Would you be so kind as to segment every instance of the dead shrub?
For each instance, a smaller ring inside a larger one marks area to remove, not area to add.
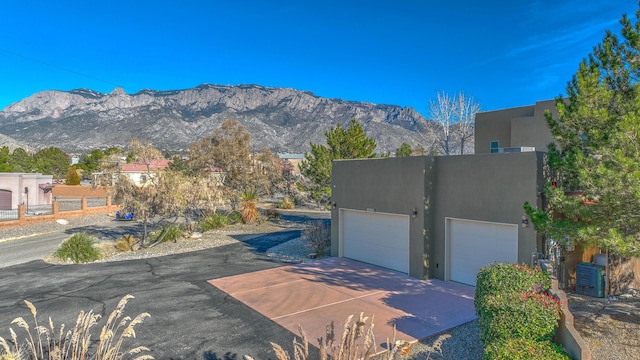
[[[292,201],[289,197],[285,197],[284,199],[278,202],[278,208],[283,209],[294,209],[295,206],[294,201]]]
[[[119,240],[114,243],[114,246],[118,251],[123,252],[133,251],[134,249],[134,245],[138,242],[136,238],[132,235],[130,234],[126,234]]]
[[[325,256],[326,248],[330,246],[331,242],[331,228],[329,223],[322,220],[318,220],[310,223],[302,232],[302,236],[307,242],[314,250],[318,257]]]

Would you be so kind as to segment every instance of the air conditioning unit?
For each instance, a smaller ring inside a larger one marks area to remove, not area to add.
[[[531,259],[531,266],[534,267],[538,265],[539,265],[539,261],[544,259],[544,255],[542,253],[536,252],[532,252]]]
[[[512,153],[529,152],[533,152],[535,151],[535,147],[511,147],[507,148],[498,148],[498,153]]]

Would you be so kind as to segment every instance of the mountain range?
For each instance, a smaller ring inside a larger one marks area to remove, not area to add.
[[[145,90],[129,95],[120,87],[108,94],[86,89],[63,91],[52,90],[39,92],[13,104],[0,111],[0,134],[8,137],[17,144],[22,144],[35,149],[54,146],[69,152],[82,153],[96,148],[119,147],[124,148],[134,138],[150,141],[156,147],[169,153],[187,150],[192,143],[212,134],[225,119],[237,119],[251,134],[254,148],[268,148],[276,152],[301,153],[310,149],[309,142],[325,143],[325,132],[337,124],[346,126],[353,117],[360,122],[368,136],[375,138],[378,152],[395,151],[404,141],[414,146],[419,144],[427,148],[434,137],[434,123],[426,119],[413,108],[325,98],[306,91],[250,85],[225,86],[204,84],[194,88],[170,91]],[[8,145],[6,137],[0,136],[0,145]]]

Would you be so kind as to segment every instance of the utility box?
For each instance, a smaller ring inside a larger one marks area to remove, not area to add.
[[[589,263],[576,264],[576,293],[596,297],[604,297],[604,286],[603,267]]]

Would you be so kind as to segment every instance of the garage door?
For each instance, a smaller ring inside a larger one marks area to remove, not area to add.
[[[0,210],[11,210],[12,206],[12,192],[9,190],[0,190]]]
[[[478,271],[483,267],[495,262],[516,263],[518,250],[518,225],[453,219],[446,219],[449,257],[449,280],[474,285]]]
[[[403,215],[369,212],[341,209],[340,215],[341,233],[341,256],[399,271],[406,274],[409,272],[409,216]]]

